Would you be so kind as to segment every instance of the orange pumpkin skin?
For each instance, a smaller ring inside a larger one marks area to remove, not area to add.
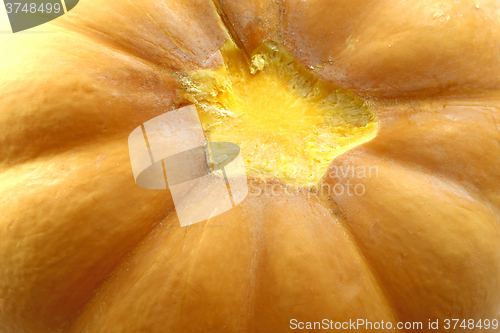
[[[290,319],[305,322],[327,319],[338,322],[360,319],[381,322],[424,322],[449,319],[499,319],[500,307],[500,194],[500,115],[500,5],[494,1],[397,2],[363,1],[204,1],[182,0],[126,1],[83,1],[67,15],[36,29],[53,33],[1,35],[2,46],[10,51],[0,54],[0,162],[0,332],[278,332],[290,330]],[[211,66],[204,62],[228,39],[226,28],[249,53],[268,38],[284,44],[305,67],[316,66],[318,76],[370,100],[379,120],[378,136],[334,159],[323,179],[324,184],[362,184],[366,190],[363,196],[289,194],[279,181],[250,181],[253,194],[237,207],[209,221],[180,228],[169,191],[149,191],[134,185],[126,140],[132,130],[149,119],[187,103],[179,94],[178,74]],[[377,177],[361,178],[331,170],[353,167],[378,166]]]

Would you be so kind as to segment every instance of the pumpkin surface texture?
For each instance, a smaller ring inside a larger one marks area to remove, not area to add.
[[[392,327],[375,331],[419,331],[414,328],[395,327],[397,323],[422,322],[422,331],[429,331],[428,322],[439,321],[438,331],[446,331],[445,319],[500,320],[500,1],[432,0],[383,1],[359,0],[82,0],[73,10],[55,20],[23,32],[0,36],[0,333],[93,332],[288,332],[295,322],[344,321],[392,322]],[[153,118],[188,105],[195,105],[207,140],[239,144],[244,158],[249,191],[244,201],[224,213],[181,228],[170,190],[145,190],[134,182],[127,138],[134,129]],[[482,332],[475,326],[454,331]],[[372,331],[362,325],[353,331]]]

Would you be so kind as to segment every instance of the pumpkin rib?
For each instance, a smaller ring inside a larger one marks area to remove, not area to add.
[[[400,321],[401,312],[398,308],[396,302],[387,289],[386,284],[380,275],[379,271],[373,265],[368,258],[365,251],[361,248],[360,243],[362,241],[357,238],[354,231],[351,226],[353,222],[341,204],[336,201],[334,197],[326,195],[326,198],[330,198],[338,209],[342,212],[341,218],[337,218],[330,204],[328,204],[323,198],[322,205],[329,211],[332,216],[338,223],[341,228],[344,232],[346,238],[353,247],[355,251],[364,263],[366,268],[370,271],[371,277],[376,281],[382,295],[386,302],[390,307],[397,323]],[[350,153],[350,151],[348,151],[343,154],[334,158],[330,165],[336,164],[336,160],[341,159]],[[358,147],[360,150],[363,146],[368,144],[369,141],[359,145]],[[327,176],[326,179],[326,183],[332,179]],[[327,170],[325,174],[327,175],[329,170]],[[399,333],[399,330],[395,331]]]
[[[429,174],[417,170],[409,175],[407,166],[403,165],[393,168],[395,160],[380,153],[374,154],[374,146],[380,145],[379,141],[393,142],[391,134],[387,139],[379,135],[371,141],[357,147],[334,160],[332,164],[342,167],[350,165],[377,165],[381,168],[380,177],[361,179],[352,178],[350,173],[347,178],[355,184],[362,183],[366,188],[366,195],[357,198],[340,197],[338,203],[350,218],[350,224],[356,239],[362,241],[363,252],[370,257],[377,271],[385,276],[381,282],[383,286],[390,286],[392,299],[398,298],[397,307],[401,318],[405,320],[414,320],[430,316],[423,307],[405,311],[403,306],[409,299],[402,301],[402,294],[406,292],[398,278],[387,272],[388,267],[394,267],[387,258],[395,258],[409,263],[405,265],[408,273],[419,273],[406,282],[406,286],[414,286],[418,290],[424,279],[419,272],[423,269],[429,269],[433,258],[424,264],[419,264],[415,253],[412,257],[400,257],[393,253],[390,244],[404,235],[406,227],[413,235],[409,240],[418,236],[420,231],[412,222],[418,223],[420,218],[423,227],[444,229],[448,232],[432,232],[436,236],[426,237],[426,243],[418,246],[423,250],[432,243],[432,238],[446,238],[449,232],[460,233],[453,229],[453,223],[464,223],[464,216],[470,216],[475,210],[477,230],[463,224],[463,232],[470,232],[467,239],[462,246],[470,249],[467,256],[476,262],[477,268],[466,264],[456,278],[447,274],[447,268],[451,273],[458,268],[451,265],[456,261],[454,251],[437,253],[445,265],[436,265],[434,272],[446,275],[442,277],[445,288],[447,281],[452,281],[459,286],[461,294],[469,293],[472,300],[464,300],[455,295],[457,304],[463,304],[463,309],[467,309],[469,314],[478,318],[493,314],[485,311],[494,311],[492,306],[479,306],[479,296],[487,289],[493,294],[498,293],[499,287],[494,279],[483,279],[479,277],[490,271],[491,276],[497,276],[498,266],[494,249],[499,246],[495,242],[499,235],[497,211],[479,197],[474,196],[467,200],[451,195],[446,196],[446,186],[442,189],[429,179]],[[435,306],[444,302],[438,297],[450,297],[450,292],[441,291],[432,296],[424,295],[429,292],[424,288],[425,293],[414,295],[415,299],[421,300],[425,297],[437,298],[426,302]],[[394,205],[388,198],[393,194],[402,200],[400,205]],[[426,227],[423,217],[427,210],[433,226]],[[402,252],[415,251],[405,243],[398,251]],[[346,179],[326,179],[334,184],[339,181],[344,185]],[[385,122],[382,116],[380,131],[385,134]],[[406,215],[411,214],[408,218],[402,218],[405,207],[409,207]],[[450,244],[449,240],[442,240],[436,244]],[[477,291],[473,285],[480,282],[483,283]],[[383,202],[390,207],[377,206],[377,202]],[[405,277],[404,265],[401,270],[396,270]],[[421,193],[422,197],[404,198]],[[390,145],[386,149],[402,150]],[[380,250],[388,257],[380,257]],[[461,236],[457,236],[455,242],[461,241]],[[399,287],[394,289],[395,281],[399,283]],[[439,307],[434,310],[434,316],[438,313]],[[494,298],[489,297],[488,302],[493,302]],[[420,207],[421,212],[411,206]],[[434,291],[435,286],[426,288]],[[471,307],[473,301],[478,307]],[[440,179],[432,174],[432,179]],[[453,292],[454,287],[446,287]],[[470,285],[465,284],[467,280],[471,281]],[[440,315],[445,318],[449,313]],[[390,167],[390,171],[386,170],[385,166]],[[462,186],[456,182],[454,186]],[[429,190],[423,192],[422,187]],[[412,265],[411,260],[417,261]],[[485,257],[480,259],[477,255]],[[446,217],[437,220],[441,216]]]
[[[472,271],[469,264],[462,267],[462,271],[456,279],[449,275],[456,271],[456,266],[445,265],[444,267],[450,266],[448,275],[441,288],[445,287],[450,279],[460,286],[460,294],[456,294],[456,288],[447,288],[430,296],[428,290],[435,290],[439,286],[433,286],[423,278],[425,266],[411,265],[411,260],[415,255],[407,250],[406,246],[400,247],[401,256],[397,255],[398,251],[393,255],[387,248],[383,250],[391,257],[385,258],[373,253],[374,249],[380,249],[388,246],[378,246],[371,244],[364,244],[363,252],[369,255],[377,272],[383,272],[381,279],[381,285],[390,288],[390,297],[397,305],[398,317],[406,321],[417,320],[421,318],[425,318],[431,313],[435,316],[446,318],[446,313],[440,313],[447,307],[443,306],[448,303],[450,298],[454,299],[455,304],[461,304],[458,308],[463,308],[469,316],[477,318],[492,315],[490,307],[490,312],[485,311],[491,303],[492,299],[483,298],[486,289],[494,293],[498,292],[498,287],[493,280],[485,281],[477,290],[474,281],[480,282],[481,272]],[[394,277],[388,269],[392,266],[390,259],[409,261],[402,269],[412,270],[406,274],[402,271]],[[491,263],[494,258],[493,254],[488,254],[488,258],[482,262],[478,269],[490,271],[498,271],[497,266],[484,267],[483,262]],[[368,226],[360,226],[355,234],[366,243]],[[481,250],[472,248],[475,250],[468,254],[470,258],[474,258],[475,263],[478,259],[472,253],[481,253]],[[419,303],[408,307],[408,302],[418,296]],[[433,270],[440,277],[446,271],[442,268]],[[422,306],[421,302],[426,303],[432,302],[432,307],[428,310]],[[398,238],[384,237],[386,242],[395,242]],[[470,295],[471,299],[470,304],[462,304],[467,300],[462,299]],[[457,308],[451,309],[456,315],[464,315],[463,311],[456,313]],[[355,212],[350,208],[347,212],[348,216],[352,216]],[[489,305],[484,307],[480,306],[481,302],[488,301]],[[357,218],[351,225],[361,224]],[[374,230],[380,230],[381,227],[376,226]],[[487,245],[495,245],[490,240]],[[415,294],[418,290],[426,292]],[[463,281],[471,281],[470,285]],[[399,224],[405,221],[400,219]],[[431,241],[426,241],[427,246]],[[425,265],[430,266],[430,261]],[[442,298],[449,300],[444,302]],[[407,254],[411,257],[403,256]],[[442,260],[445,264],[447,260]]]
[[[430,183],[437,184],[436,188],[443,189],[458,196],[470,199],[468,200],[479,202],[490,211],[500,217],[500,207],[496,204],[490,201],[490,198],[481,189],[474,186],[474,189],[458,181],[455,176],[442,172],[431,171],[431,169],[426,169],[418,162],[409,162],[404,159],[391,158],[386,161],[396,168],[408,170],[412,175],[425,177]],[[368,150],[362,152],[365,159],[372,160],[377,160],[381,159],[381,155],[367,149]],[[346,152],[346,156],[340,157],[339,155],[339,159],[345,158],[349,152]],[[362,149],[362,144],[358,148]],[[328,178],[327,183],[331,180]],[[335,160],[331,162],[335,164]]]
[[[178,0],[169,1],[168,6],[164,2],[141,3],[141,6],[131,1],[125,3],[109,2],[98,0],[98,3],[80,5],[78,13],[73,11],[67,16],[52,23],[66,29],[72,30],[104,43],[152,63],[160,68],[178,71],[191,70],[204,67],[203,62],[218,50],[227,37],[220,24],[210,1]],[[140,29],[128,29],[114,30],[113,25],[108,23],[109,18],[105,17],[105,7],[109,10],[108,15],[116,16],[116,24],[124,23],[131,12],[142,24]],[[100,11],[96,13],[94,6],[101,7]],[[159,8],[164,10],[163,15],[159,15]],[[138,9],[146,15],[137,15]],[[179,16],[184,18],[179,22]],[[84,15],[91,12],[93,15]],[[194,5],[190,8],[190,2]]]
[[[157,63],[150,59],[134,53],[130,51],[131,45],[123,45],[112,39],[112,36],[108,36],[105,32],[99,30],[95,27],[89,25],[79,26],[71,24],[67,21],[57,21],[48,23],[60,29],[60,33],[71,35],[73,39],[79,40],[97,47],[104,47],[110,51],[126,57],[129,57],[134,60],[149,67],[153,70],[160,71],[165,69],[162,65]],[[160,45],[153,44],[152,42],[148,41],[143,38],[138,38],[155,47],[158,47],[164,51],[168,51]],[[166,58],[169,60],[173,60],[174,63],[180,63],[180,59],[172,54],[168,55],[175,59]]]
[[[169,212],[157,222],[152,225],[150,231],[144,234],[144,236],[128,249],[127,253],[123,256],[121,261],[114,265],[110,272],[102,282],[95,287],[91,297],[82,305],[78,311],[78,314],[71,322],[67,323],[66,328],[68,332],[79,332],[82,330],[78,326],[80,319],[84,317],[89,308],[109,286],[113,281],[123,273],[124,268],[128,265],[133,258],[135,251],[139,252],[146,242],[146,246],[153,235],[156,236],[158,228],[163,228],[162,224],[167,221],[172,219],[175,221],[165,226],[168,228],[178,223],[173,205]],[[129,290],[133,289],[135,285],[139,285],[141,280],[152,270],[156,263],[152,263],[152,265],[147,269],[142,270],[140,274],[128,288]],[[189,273],[192,268],[192,262],[196,256],[190,256],[190,262],[184,285],[188,285]],[[188,235],[190,226],[182,228],[176,225],[176,229],[185,230],[186,239]],[[205,222],[204,231],[206,231],[206,227],[210,220],[210,219]],[[196,249],[201,242],[201,238],[196,244]],[[98,331],[101,332],[107,332],[107,329]],[[106,326],[106,319],[102,327]],[[111,312],[109,316],[112,317]]]
[[[379,114],[381,128],[378,134],[379,139],[362,146],[363,153],[394,161],[411,169],[417,169],[430,175],[434,176],[438,175],[456,183],[477,199],[487,202],[495,195],[495,184],[489,180],[493,177],[500,177],[500,170],[495,166],[500,152],[498,142],[500,134],[495,118],[500,115],[498,107],[491,103],[481,106],[462,106],[460,102],[454,102],[453,105],[421,106],[415,108],[397,107],[398,117],[391,116],[390,113]],[[500,206],[500,200],[492,203],[497,210]],[[488,153],[478,150],[478,146],[483,147]],[[450,141],[456,144],[452,147],[445,143]]]
[[[127,156],[121,151],[128,151],[126,141],[118,140],[112,143],[106,143],[92,150],[88,149],[77,155],[70,151],[60,155],[64,162],[54,163],[51,159],[24,164],[8,173],[2,173],[2,192],[11,193],[8,204],[2,208],[3,215],[2,222],[2,239],[0,251],[4,264],[0,270],[0,289],[9,301],[4,306],[14,320],[25,323],[17,331],[39,331],[40,327],[46,326],[50,330],[58,329],[60,325],[68,325],[67,321],[89,300],[96,287],[107,280],[107,275],[125,258],[131,247],[148,235],[155,222],[146,227],[144,222],[155,219],[162,211],[144,211],[135,207],[139,201],[133,200],[140,193],[129,190],[135,188],[134,183],[123,186],[123,179],[130,178],[130,165]],[[169,199],[167,191],[158,198],[158,193],[142,190],[139,197],[151,207],[157,206],[163,210]],[[44,303],[43,311],[14,313],[10,302]],[[109,204],[107,199],[98,200],[102,205],[95,205],[97,198],[106,197],[117,191],[129,191],[129,197],[121,205]],[[54,184],[46,189],[54,197],[53,201],[37,196],[40,186],[46,187],[50,184]],[[43,268],[44,274],[24,274],[18,280],[12,275],[30,271],[30,267]],[[95,166],[95,155],[111,152],[111,157]],[[106,185],[99,193],[93,191],[102,180],[104,174]],[[78,200],[78,205],[68,205],[63,201],[69,194],[72,200]],[[135,215],[141,216],[142,225],[130,220]],[[20,255],[9,255],[9,250],[23,249]],[[15,189],[23,187],[25,195],[21,197]],[[87,159],[90,163],[82,164],[74,163],[75,158],[81,161]],[[132,212],[129,217],[120,216],[120,211]],[[12,183],[11,179],[15,179],[23,186]],[[17,210],[27,211],[23,214],[16,214]],[[15,219],[4,219],[10,216],[19,216]],[[33,205],[37,210],[26,210]],[[174,209],[170,198],[170,210]],[[45,243],[47,238],[51,239],[50,244]],[[13,175],[13,171],[24,176]],[[17,283],[23,286],[16,288]],[[57,310],[57,316],[52,312]]]
[[[10,166],[48,154],[56,154],[77,147],[100,142],[107,137],[111,140],[119,136],[125,137],[131,128],[139,121],[145,121],[164,112],[174,104],[181,102],[175,91],[177,83],[174,78],[136,59],[120,53],[73,33],[56,33],[41,35],[26,35],[12,42],[14,49],[23,46],[41,50],[27,66],[16,59],[15,54],[2,54],[2,71],[8,75],[16,70],[21,78],[0,93],[3,103],[0,125],[5,135],[1,138],[3,163]],[[115,66],[103,69],[98,66],[106,61],[94,60],[100,62],[93,68],[83,65],[90,56],[84,51],[91,48],[95,55],[116,62]],[[64,45],[73,45],[72,56],[64,49]],[[28,146],[17,145],[22,140],[31,140]],[[21,106],[17,104],[21,98],[31,101]],[[44,51],[48,44],[52,49],[50,56]],[[54,39],[62,44],[50,45],[50,39]],[[131,88],[121,82],[133,83],[137,86]],[[60,79],[60,75],[68,77],[63,83]],[[73,68],[80,68],[76,73]],[[119,120],[119,115],[126,119]]]
[[[199,306],[201,311],[213,311],[212,307],[207,308],[207,304],[210,304],[212,298],[206,295],[200,298],[200,294],[204,289],[212,285],[210,281],[213,279],[203,273],[212,260],[216,260],[224,270],[232,266],[224,263],[224,257],[219,257],[221,253],[216,244],[220,244],[220,240],[218,236],[219,231],[227,234],[232,238],[241,231],[260,234],[254,228],[261,228],[253,223],[255,222],[267,220],[276,226],[282,225],[268,215],[270,213],[274,214],[279,211],[271,204],[260,206],[259,212],[251,213],[262,217],[260,218],[250,217],[251,221],[246,221],[243,214],[248,208],[241,207],[214,218],[211,221],[220,225],[219,227],[209,228],[193,225],[190,230],[187,236],[189,238],[186,242],[186,231],[182,228],[176,226],[178,222],[173,212],[165,219],[171,222],[157,228],[154,232],[149,235],[148,239],[135,250],[133,256],[128,259],[112,276],[110,280],[97,292],[92,300],[72,327],[70,331],[80,332],[85,325],[91,325],[86,328],[94,332],[106,332],[111,326],[118,330],[122,325],[120,319],[124,313],[129,313],[129,303],[123,301],[127,299],[137,299],[138,295],[143,292],[144,287],[154,284],[160,289],[168,287],[168,299],[174,302],[180,297],[186,300],[180,305],[168,306],[169,310],[165,310],[161,323],[152,322],[145,319],[138,321],[134,321],[133,327],[128,326],[127,328],[133,331],[156,331],[151,327],[157,327],[162,323],[162,330],[171,330],[175,331],[174,327],[184,327],[185,328],[195,324],[191,319],[194,314],[188,315]],[[242,258],[238,255],[234,257],[237,254],[226,253],[227,258],[232,262],[237,258],[238,262],[260,267],[255,271],[255,281],[260,281],[256,286],[252,287],[252,280],[254,277],[248,277],[248,270],[242,271],[237,275],[243,274],[247,280],[238,282],[237,278],[233,277],[235,283],[239,284],[249,282],[250,290],[257,293],[255,296],[243,299],[241,303],[249,307],[252,303],[252,299],[256,301],[260,304],[265,291],[258,288],[259,284],[266,283],[266,274],[262,271],[262,267],[273,267],[272,263],[266,261],[266,256],[247,262],[248,256]],[[227,323],[216,320],[215,324],[212,321],[205,324],[200,323],[199,325],[210,325],[203,327],[209,331],[211,326],[214,331],[231,331],[230,325],[224,329],[222,325]],[[387,306],[386,300],[379,293],[379,285],[365,274],[370,271],[363,262],[362,266],[365,273],[363,273],[363,279],[372,281],[370,285],[374,286],[378,296],[384,301],[383,309]],[[165,302],[162,295],[156,301],[154,295],[149,294],[145,296],[152,309],[156,308],[155,304],[159,302]],[[144,272],[150,269],[145,267],[147,261],[147,267],[152,267],[154,262],[156,265],[155,271],[148,275],[149,282],[145,281],[141,284],[139,277],[144,278]],[[174,260],[160,260],[156,252],[168,254],[170,258],[174,253],[179,253],[182,257],[178,257]],[[262,243],[253,243],[249,250],[259,249],[261,250],[266,248],[266,242]],[[345,232],[340,230],[336,237],[341,236],[344,240],[340,243],[349,245],[352,250],[352,245],[345,237]],[[205,244],[200,240],[203,235],[208,236],[208,232],[213,233],[209,243]],[[251,316],[244,320],[250,320],[254,322],[264,320],[258,313],[256,318]],[[276,237],[266,231],[258,237],[266,236],[266,238],[270,237],[269,242]],[[241,241],[245,245],[249,240],[245,237],[239,239],[235,239],[232,243],[237,243]],[[235,246],[234,251],[238,252],[241,251],[246,252],[248,247],[244,246],[239,249]],[[203,246],[206,250],[207,245],[213,250],[201,252],[199,251],[199,246]],[[94,317],[97,310],[107,323],[98,318]],[[189,290],[185,290],[186,279],[189,275]],[[151,314],[146,311],[141,318],[148,318]],[[234,225],[234,217],[241,221],[241,225],[238,224]],[[238,309],[235,309],[234,317],[240,318]],[[178,283],[168,282],[171,275]],[[245,308],[241,309],[243,313],[247,313],[252,310]],[[167,242],[174,246],[167,248],[163,245]],[[218,309],[217,312],[225,313],[226,309]],[[221,287],[220,292],[225,292],[224,283]],[[104,312],[100,312],[101,305],[105,307]],[[363,259],[356,254],[356,261]],[[267,229],[263,224],[260,232]],[[155,276],[159,274],[164,277],[159,279]],[[264,196],[257,201],[267,200]],[[327,212],[321,204],[321,211]],[[314,287],[315,285],[308,281],[308,285]],[[172,267],[186,267],[186,269],[179,268],[175,269]],[[211,325],[215,325],[220,328],[217,330]],[[137,290],[130,292],[132,286]],[[132,276],[136,276],[133,279],[126,283]],[[300,196],[293,200],[302,200]],[[249,332],[258,331],[249,328]],[[107,318],[114,318],[109,323]],[[145,261],[144,256],[151,258]],[[319,227],[315,227],[316,231],[320,231]],[[263,308],[259,313],[267,311]],[[166,233],[166,238],[160,235]],[[261,218],[265,215],[269,216],[266,218]],[[188,256],[182,252],[187,251]],[[193,267],[189,271],[187,267]],[[312,198],[311,202],[317,201]],[[293,240],[290,236],[286,238]],[[198,248],[197,252],[192,250]],[[326,253],[323,256],[329,257]],[[196,265],[192,260],[196,260]],[[115,287],[121,285],[119,289]],[[165,295],[163,291],[160,294]],[[185,306],[191,304],[188,308]],[[186,314],[184,311],[190,311]],[[319,270],[317,273],[322,274]],[[178,287],[172,288],[173,285]],[[188,295],[187,299],[183,298]],[[269,304],[264,307],[271,306]],[[337,228],[340,225],[336,224]],[[300,266],[295,267],[300,269]],[[183,293],[179,294],[180,290]],[[248,297],[248,294],[243,294]],[[297,306],[302,306],[298,303]],[[116,312],[119,307],[119,312]],[[171,225],[174,227],[167,227]],[[360,283],[359,281],[353,283]],[[169,312],[171,314],[166,316]],[[249,228],[255,231],[249,230]],[[233,289],[229,289],[229,292]],[[258,298],[252,298],[258,296]]]
[[[380,288],[380,292],[382,296],[386,301],[386,304],[390,307],[397,323],[400,321],[400,314],[394,300],[390,295],[377,270],[370,262],[365,253],[360,246],[358,239],[356,237],[354,232],[350,226],[352,222],[341,205],[334,200],[336,199],[329,197],[340,210],[341,210],[342,214],[341,218],[334,217],[335,215],[329,205],[323,201],[323,205],[330,213],[338,223],[341,229],[345,232],[345,236],[348,241],[353,247],[359,258],[363,261],[365,266],[370,273],[371,277],[376,281],[376,283]],[[399,333],[399,330],[394,331]]]

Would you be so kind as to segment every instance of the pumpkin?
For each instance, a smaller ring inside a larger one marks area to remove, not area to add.
[[[446,320],[474,321],[471,333],[500,315],[500,112],[500,4],[496,1],[478,1],[260,0],[217,0],[107,1],[82,1],[68,14],[25,32],[1,35],[0,75],[0,193],[0,332],[280,332],[327,322],[329,328],[363,320],[357,331],[371,331],[368,322],[382,330],[403,331],[438,322],[438,331],[446,331]],[[246,160],[249,195],[233,209],[187,227],[180,227],[170,190],[147,190],[134,184],[127,139],[134,128],[159,115],[195,103],[208,139],[238,143]]]

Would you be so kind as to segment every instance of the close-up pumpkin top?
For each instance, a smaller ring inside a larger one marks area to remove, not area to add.
[[[292,330],[344,330],[345,323],[357,322],[354,332],[387,331],[495,331],[500,319],[500,2],[493,0],[416,0],[402,1],[342,0],[59,0],[36,1],[35,11],[61,3],[61,14],[29,27],[27,21],[15,21],[11,1],[4,0],[6,11],[0,8],[0,333],[285,332]]]

